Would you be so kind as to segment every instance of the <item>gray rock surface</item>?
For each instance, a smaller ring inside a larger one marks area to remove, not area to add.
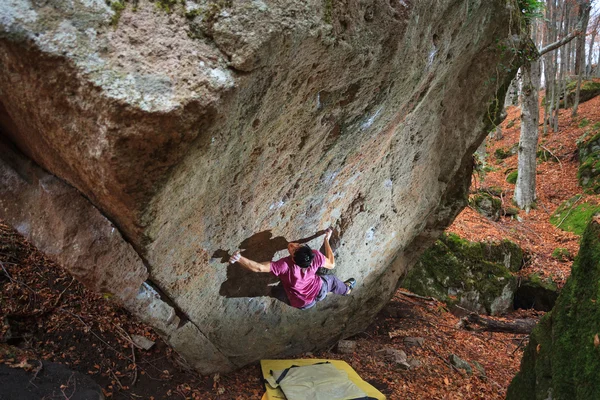
[[[146,0],[127,5],[119,16],[102,0],[37,2],[14,0],[0,3],[0,129],[3,137],[44,170],[42,179],[23,175],[23,164],[10,164],[4,152],[0,184],[0,214],[41,249],[52,254],[89,288],[111,292],[137,316],[151,325],[200,372],[226,371],[261,358],[280,357],[328,346],[365,328],[394,292],[399,277],[464,207],[472,166],[472,154],[496,119],[496,95],[503,92],[513,73],[520,13],[502,0],[419,1],[350,0],[346,2],[285,0],[218,2],[204,0],[174,5],[169,13]],[[359,283],[350,297],[330,297],[309,311],[294,310],[269,297],[271,278],[248,274],[224,261],[239,247],[245,255],[261,262],[282,255],[287,241],[303,239],[318,247],[314,232],[329,226],[336,229],[338,277],[355,277]]]

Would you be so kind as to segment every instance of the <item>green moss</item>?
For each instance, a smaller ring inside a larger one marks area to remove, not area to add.
[[[495,150],[494,154],[497,159],[501,160],[507,158],[511,156],[510,152],[502,148],[499,148]]]
[[[580,184],[587,193],[600,193],[600,132],[594,130],[592,131],[588,131],[581,137],[577,141],[580,165],[579,167],[577,176]]]
[[[120,19],[122,13],[126,6],[125,0],[106,0],[106,4],[114,11],[114,14],[111,19],[111,25],[116,27],[117,26]]]
[[[512,128],[515,124],[516,123],[516,119],[514,119],[510,121],[509,122],[506,127],[508,129]]]
[[[600,399],[600,381],[597,376],[600,369],[600,347],[594,346],[594,337],[600,333],[600,308],[597,302],[600,295],[600,237],[600,225],[594,220],[587,227],[583,235],[579,254],[572,268],[572,273],[558,298],[553,311],[545,316],[531,334],[530,342],[525,351],[520,370],[508,389],[507,400],[524,399],[547,399],[549,390],[552,390],[552,398],[577,400]]]
[[[500,217],[500,213],[502,205],[501,199],[495,196],[488,192],[484,191],[480,191],[469,199],[469,205],[475,209],[476,211],[485,216],[494,220],[496,220]]]
[[[590,121],[586,118],[584,118],[579,122],[578,126],[579,128],[583,128],[589,125]]]
[[[523,261],[523,251],[515,244],[508,241],[497,243],[486,243],[470,242],[452,234],[442,236],[433,246],[424,253],[413,270],[408,274],[402,284],[413,292],[434,297],[451,304],[461,303],[463,306],[477,298],[479,306],[489,313],[495,312],[497,305],[498,299],[505,295],[507,286],[510,294],[516,287],[516,279],[510,272],[508,268],[518,270]],[[512,294],[509,301],[512,305]]]
[[[551,255],[554,258],[560,261],[568,261],[573,259],[571,258],[573,258],[568,249],[560,247],[556,247],[553,251]]]
[[[330,24],[332,23],[333,15],[333,0],[324,0],[323,3],[323,19],[325,23]]]
[[[572,198],[564,202],[551,216],[550,221],[552,224],[563,230],[572,232],[578,235],[582,235],[585,228],[593,216],[600,211],[600,206],[595,205],[588,203],[579,203],[582,195],[577,195]]]
[[[504,193],[503,189],[501,187],[495,186],[490,186],[482,190],[494,196],[499,197],[503,195]]]
[[[168,13],[171,13],[174,9],[175,5],[177,5],[178,1],[179,0],[157,0],[155,3],[158,8]]]
[[[516,183],[518,176],[518,171],[516,170],[511,172],[506,176],[506,181],[509,183],[513,184],[517,184]]]
[[[587,101],[596,96],[600,94],[600,82],[593,81],[589,80],[590,81],[583,81],[581,85],[580,92],[580,103]],[[573,104],[576,92],[577,81],[573,81],[568,83],[566,87],[568,92],[567,97],[567,104]],[[560,108],[564,107],[564,103],[562,100],[560,103]]]
[[[531,273],[527,278],[529,285],[532,286],[542,288],[553,291],[557,291],[558,289],[556,284],[553,280],[549,278],[543,279],[540,275],[536,273]]]

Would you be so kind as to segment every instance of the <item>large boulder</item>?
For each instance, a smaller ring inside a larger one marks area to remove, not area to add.
[[[445,234],[423,254],[414,267],[401,282],[402,286],[418,294],[434,297],[451,305],[458,305],[473,312],[495,315],[505,313],[513,308],[513,300],[517,287],[517,279],[511,272],[517,272],[523,264],[524,253],[518,245],[507,240],[498,243],[472,242],[463,239],[454,234]]]
[[[530,340],[522,359],[520,371],[510,384],[507,394],[507,400],[520,399],[600,399],[600,382],[597,378],[600,367],[600,329],[598,325],[600,318],[600,309],[597,303],[600,292],[600,263],[600,220],[596,217],[590,222],[583,235],[579,253],[573,265],[571,274],[561,292],[553,309],[542,318],[530,336]]]
[[[464,207],[472,168],[472,154],[497,119],[506,87],[516,70],[520,11],[502,0],[358,1],[266,1],[107,2],[99,0],[16,1],[0,4],[0,125],[6,144],[0,165],[0,216],[41,248],[52,253],[88,287],[112,293],[138,317],[149,323],[200,372],[227,371],[264,357],[279,357],[326,346],[365,328],[391,296],[401,275]],[[229,253],[239,248],[258,262],[281,256],[288,240],[304,239],[319,247],[313,233],[328,226],[336,227],[337,271],[341,278],[355,277],[360,283],[350,297],[331,297],[310,311],[295,310],[268,296],[272,280],[226,264]]]

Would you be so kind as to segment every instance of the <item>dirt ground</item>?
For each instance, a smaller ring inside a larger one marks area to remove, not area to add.
[[[103,389],[107,399],[260,399],[264,391],[258,363],[226,375],[199,376],[185,366],[179,356],[168,348],[150,328],[135,321],[111,300],[86,290],[58,266],[46,258],[7,226],[0,224],[0,288],[0,363],[35,372],[45,360],[63,363],[92,377]],[[518,370],[523,349],[527,342],[527,335],[467,331],[457,326],[459,319],[441,302],[406,296],[401,289],[366,330],[350,339],[356,341],[356,351],[350,354],[338,354],[334,349],[299,355],[298,358],[329,358],[346,360],[366,380],[392,399],[503,399],[511,379]],[[538,165],[538,206],[528,214],[519,213],[520,221],[506,216],[494,223],[467,207],[448,230],[470,240],[489,240],[511,239],[525,248],[531,258],[521,273],[537,272],[544,276],[551,276],[562,285],[570,273],[571,261],[559,261],[550,256],[555,247],[564,247],[576,255],[578,248],[577,235],[558,230],[548,222],[550,214],[565,200],[582,191],[576,181],[577,155],[575,142],[584,132],[581,122],[585,117],[592,125],[600,120],[600,96],[581,105],[578,118],[572,119],[569,110],[561,112],[559,132],[541,136],[541,143],[556,159]],[[487,161],[493,171],[473,176],[473,190],[495,186],[504,188],[503,202],[510,206],[514,186],[505,182],[505,174],[517,165],[517,155],[499,161],[493,154],[497,148],[508,149],[519,140],[519,110],[511,107],[503,124],[503,140],[489,140]],[[469,376],[450,366],[447,359],[451,353],[465,360],[480,362],[488,377]],[[385,355],[388,347],[404,350],[408,355],[420,361],[421,366],[410,370],[401,369]],[[157,342],[148,352],[132,345],[131,337],[135,333]],[[499,319],[538,318],[543,314],[530,310],[518,310]],[[407,337],[423,337],[423,345],[410,347],[403,341]],[[589,196],[590,200],[597,201],[597,196]]]

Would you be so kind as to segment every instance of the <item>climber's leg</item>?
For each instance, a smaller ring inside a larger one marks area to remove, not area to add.
[[[349,288],[346,284],[334,275],[332,273],[327,275],[321,276],[321,279],[326,283],[328,287],[327,292],[334,293],[340,295],[344,295],[348,292]]]

